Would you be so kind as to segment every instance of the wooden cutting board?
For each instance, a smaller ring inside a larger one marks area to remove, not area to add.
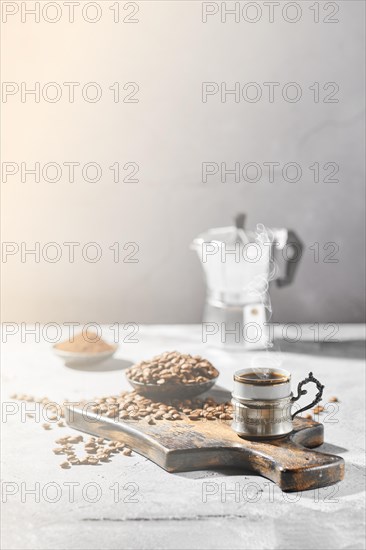
[[[291,434],[280,439],[268,441],[249,441],[238,436],[230,427],[230,422],[201,420],[193,421],[187,418],[177,421],[160,420],[151,426],[145,419],[137,421],[117,421],[75,408],[67,411],[66,420],[70,427],[96,436],[125,442],[131,449],[156,463],[169,472],[200,470],[228,467],[245,469],[272,480],[284,491],[300,491],[318,488],[334,484],[344,478],[344,460],[339,456],[308,450],[323,444],[323,425],[312,420],[301,418],[294,419],[294,429]]]

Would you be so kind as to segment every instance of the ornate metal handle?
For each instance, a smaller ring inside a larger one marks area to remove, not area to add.
[[[321,400],[323,392],[324,386],[314,377],[312,372],[310,372],[308,377],[299,383],[297,389],[298,395],[292,398],[292,402],[296,401],[303,395],[307,394],[307,390],[302,389],[302,386],[310,382],[312,382],[316,384],[318,390],[319,390],[314,399],[310,404],[304,407],[292,414],[292,419],[297,415],[302,412],[309,409],[315,405]]]

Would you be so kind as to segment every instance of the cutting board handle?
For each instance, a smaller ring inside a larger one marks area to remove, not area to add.
[[[261,451],[250,456],[249,466],[257,473],[274,481],[284,491],[300,491],[313,489],[334,484],[343,479],[344,475],[344,462],[342,458],[336,455],[328,454],[312,450],[293,441],[291,437],[284,440],[271,442],[267,453],[262,447]]]

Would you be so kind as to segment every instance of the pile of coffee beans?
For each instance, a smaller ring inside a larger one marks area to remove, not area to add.
[[[135,390],[131,392],[124,392],[116,396],[111,396],[95,399],[93,403],[83,405],[90,411],[99,415],[124,421],[129,420],[139,421],[145,419],[150,424],[156,424],[156,421],[165,420],[173,421],[182,420],[185,414],[190,420],[232,420],[233,408],[231,402],[221,403],[217,403],[213,398],[199,399],[170,399],[163,402],[158,401],[154,401],[137,393]]]
[[[215,367],[207,360],[198,355],[194,356],[173,351],[174,352],[166,352],[154,357],[150,360],[140,362],[127,370],[126,375],[132,381],[148,384],[162,385],[166,384],[173,385],[188,385],[206,382],[217,377],[219,373]]]

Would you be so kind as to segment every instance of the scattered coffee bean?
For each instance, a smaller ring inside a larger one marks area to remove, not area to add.
[[[97,451],[95,447],[87,447],[86,445],[85,450],[88,454],[96,454]]]
[[[122,454],[126,456],[130,456],[132,451],[130,450],[132,449],[126,448],[122,451]]]
[[[69,456],[72,455],[70,456],[74,455],[74,451],[71,447],[71,449],[66,449],[64,450],[64,454],[65,454]]]
[[[57,448],[55,448],[54,447],[53,452],[58,455],[63,454],[64,454],[64,449],[61,447]]]
[[[99,455],[99,460],[103,462],[109,462],[110,460],[109,455],[105,454],[104,454],[100,456]]]
[[[79,435],[75,436],[68,437],[68,443],[73,444],[75,444],[83,441],[83,436]]]

